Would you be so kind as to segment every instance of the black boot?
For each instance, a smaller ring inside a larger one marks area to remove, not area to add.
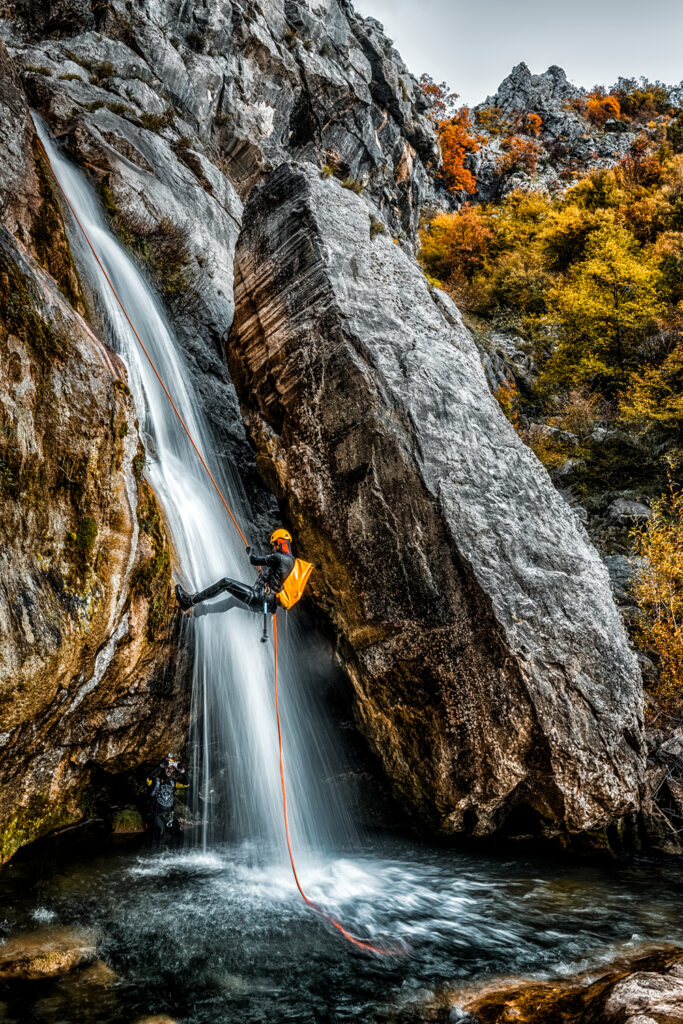
[[[194,602],[193,597],[184,590],[180,584],[177,584],[175,588],[175,596],[182,611],[187,611],[194,606]]]

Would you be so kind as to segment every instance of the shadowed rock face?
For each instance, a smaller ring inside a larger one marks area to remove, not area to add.
[[[178,623],[170,608],[169,546],[151,492],[137,480],[134,467],[140,446],[134,406],[124,379],[126,370],[79,315],[84,306],[59,211],[44,165],[33,150],[33,130],[21,92],[12,90],[13,80],[0,44],[0,91],[14,106],[0,133],[0,199],[6,224],[0,227],[0,792],[0,864],[30,839],[83,817],[87,788],[96,769],[116,774],[158,756],[185,736],[188,709],[181,664],[177,676],[174,667]]]
[[[319,567],[313,585],[345,642],[362,726],[400,794],[428,823],[446,833],[490,834],[503,827],[514,833],[555,829],[570,832],[601,829],[639,806],[644,767],[639,673],[611,597],[607,573],[581,526],[529,449],[522,444],[490,395],[474,344],[452,303],[429,287],[414,263],[385,236],[370,237],[370,207],[336,182],[322,180],[316,168],[282,165],[247,203],[236,255],[236,312],[228,358],[263,475],[282,498],[308,557]]]

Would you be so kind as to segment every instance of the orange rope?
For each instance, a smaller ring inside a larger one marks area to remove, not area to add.
[[[245,545],[249,546],[246,538],[228,505],[220,489],[172,398],[150,355],[133,324],[114,286],[77,215],[52,166],[48,155],[39,137],[38,144],[59,188],[61,193],[69,208],[129,325],[200,461]],[[299,881],[291,845],[287,809],[287,801],[283,761],[282,738],[278,696],[277,657],[277,614],[273,613],[274,632],[275,698],[284,817],[287,844],[292,871],[299,893],[307,905],[341,932],[348,941],[362,949],[381,954],[389,954],[394,951],[374,946],[354,937],[335,919],[319,907],[307,897]]]
[[[351,934],[333,917],[308,898],[302,887],[297,874],[291,843],[288,819],[286,787],[284,771],[281,723],[279,710],[278,689],[278,653],[277,630],[277,613],[273,614],[275,701],[279,750],[279,763],[283,803],[285,829],[288,852],[292,871],[297,888],[304,902],[316,913],[324,918],[331,924],[350,942],[356,946],[368,951],[385,955],[391,955],[400,951],[376,946],[355,937]]]

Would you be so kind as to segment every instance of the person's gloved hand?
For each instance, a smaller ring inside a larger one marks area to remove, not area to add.
[[[246,548],[246,554],[249,555],[251,554],[251,550],[252,550],[250,545],[247,545]]]

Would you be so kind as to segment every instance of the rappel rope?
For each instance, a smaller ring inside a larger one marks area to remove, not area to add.
[[[245,546],[249,547],[248,542],[194,439],[133,323],[111,279],[102,263],[55,172],[41,139],[37,138],[37,142],[58,187],[68,207],[114,296],[123,314],[192,446]],[[279,761],[286,840],[292,872],[298,890],[306,905],[338,930],[350,943],[367,951],[384,955],[391,955],[400,951],[375,946],[352,935],[333,917],[308,898],[299,881],[291,844],[287,807],[287,798],[284,769],[282,735],[278,695],[277,652],[277,614],[273,613],[274,654],[274,693],[278,735]]]

